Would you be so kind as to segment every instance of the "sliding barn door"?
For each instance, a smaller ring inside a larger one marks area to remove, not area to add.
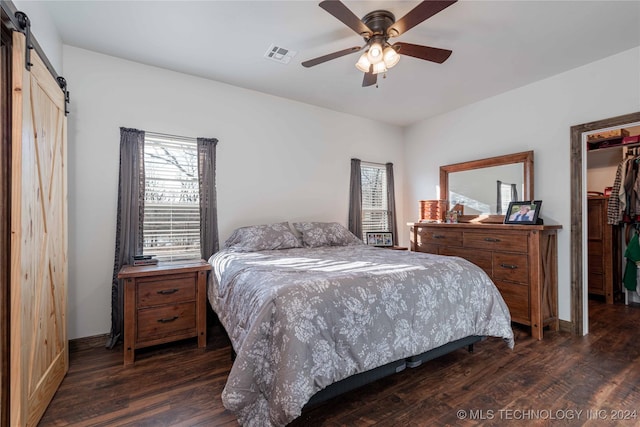
[[[8,426],[9,370],[9,334],[8,330],[10,267],[10,211],[11,189],[10,185],[11,157],[11,132],[11,78],[11,32],[4,24],[5,16],[0,9],[0,15],[3,21],[0,25],[0,141],[0,426]]]
[[[10,364],[10,426],[36,426],[68,369],[68,358],[66,324],[67,246],[66,117],[63,93],[35,51],[31,49],[31,71],[25,70],[25,39],[23,34],[14,31],[13,42],[12,187],[11,249]]]

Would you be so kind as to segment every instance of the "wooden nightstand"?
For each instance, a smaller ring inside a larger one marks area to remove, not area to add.
[[[166,262],[151,266],[124,266],[118,274],[118,278],[124,280],[124,365],[134,364],[136,349],[198,336],[198,347],[203,348],[206,344],[206,290],[207,274],[212,266],[203,260],[198,261]]]

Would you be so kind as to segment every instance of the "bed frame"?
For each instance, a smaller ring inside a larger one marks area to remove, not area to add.
[[[439,357],[461,348],[467,346],[469,352],[473,352],[473,345],[486,338],[481,336],[469,336],[446,344],[426,352],[404,359],[398,360],[364,372],[350,376],[340,381],[330,385],[313,395],[304,407],[303,411],[316,406],[332,398],[350,391],[395,373],[402,371],[407,367],[412,368],[418,367],[423,363]]]

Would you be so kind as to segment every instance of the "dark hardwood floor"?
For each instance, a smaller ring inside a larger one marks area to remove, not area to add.
[[[291,426],[438,426],[511,425],[596,426],[609,425],[640,426],[640,306],[612,305],[590,301],[590,335],[577,338],[565,332],[546,332],[544,341],[533,340],[525,330],[515,326],[516,344],[513,352],[499,339],[491,338],[475,345],[474,354],[461,349],[414,369],[409,369],[329,401],[302,414]],[[86,348],[71,352],[69,372],[39,424],[44,426],[237,426],[236,418],[223,407],[220,398],[231,364],[229,343],[218,326],[210,330],[207,350],[197,349],[195,340],[138,351],[134,367],[123,367],[122,349]]]

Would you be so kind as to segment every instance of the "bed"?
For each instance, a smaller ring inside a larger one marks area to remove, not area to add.
[[[464,259],[412,252],[391,250],[367,246],[338,223],[293,223],[294,229],[283,223],[238,228],[228,239],[223,249],[210,258],[213,270],[209,280],[208,300],[229,336],[236,356],[222,396],[224,407],[235,413],[242,426],[283,426],[298,417],[305,405],[317,403],[334,395],[336,388],[348,389],[410,366],[416,366],[434,356],[489,336],[501,337],[511,349],[514,341],[507,307],[495,286],[482,270]]]

